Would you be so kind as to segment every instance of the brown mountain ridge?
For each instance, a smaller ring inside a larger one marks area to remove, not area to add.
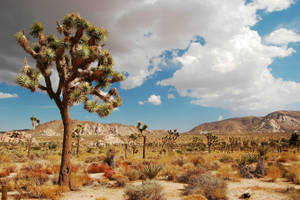
[[[191,130],[186,133],[193,134],[200,134],[210,132],[218,134],[225,133],[233,134],[234,133],[267,133],[284,132],[282,133],[289,132],[300,132],[300,111],[277,111],[266,115],[267,116],[260,117],[250,116],[246,117],[232,118],[214,122],[204,123],[200,125],[195,127]]]

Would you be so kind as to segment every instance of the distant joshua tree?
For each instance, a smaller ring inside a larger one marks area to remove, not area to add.
[[[149,125],[145,124],[142,126],[141,127],[142,123],[140,120],[137,125],[138,131],[139,129],[140,134],[143,138],[143,159],[147,158],[146,157],[146,137],[145,133],[142,133],[149,127],[147,126]]]
[[[174,148],[175,143],[177,139],[179,136],[179,131],[178,133],[177,129],[173,129],[175,130],[168,130],[168,134],[162,138],[162,142],[164,146],[165,144],[168,148],[169,151],[171,149]]]
[[[40,22],[36,22],[31,26],[29,34],[38,41],[32,45],[24,31],[18,32],[15,36],[20,46],[36,61],[36,67],[29,66],[26,57],[21,73],[16,76],[16,82],[21,86],[28,89],[33,92],[40,90],[46,92],[59,108],[64,127],[63,147],[59,177],[59,184],[71,187],[70,183],[71,165],[70,161],[71,157],[72,136],[71,119],[69,112],[71,106],[75,104],[84,103],[84,108],[90,112],[96,112],[101,118],[110,115],[114,109],[122,104],[122,100],[118,94],[117,89],[113,88],[108,90],[111,84],[124,80],[125,76],[113,70],[114,61],[108,50],[103,49],[108,33],[103,27],[96,27],[76,13],[67,14],[62,20],[61,23],[57,22],[57,30],[63,36],[59,39],[54,35],[45,35],[43,26]],[[58,71],[59,81],[57,89],[53,87],[50,77],[54,69]],[[94,95],[99,99],[92,98]]]
[[[72,133],[72,137],[75,138],[77,143],[76,144],[76,156],[80,155],[79,154],[80,143],[81,135],[83,132],[84,128],[81,124],[77,124],[77,125],[73,132]]]
[[[32,142],[34,135],[34,131],[37,125],[38,126],[40,124],[40,120],[37,118],[33,116],[31,116],[30,119],[32,123],[32,132],[29,139],[28,143],[27,156],[29,159],[31,152]]]
[[[207,139],[208,152],[210,153],[211,151],[211,147],[215,145],[218,141],[218,137],[215,135],[211,133],[206,133],[205,135]]]

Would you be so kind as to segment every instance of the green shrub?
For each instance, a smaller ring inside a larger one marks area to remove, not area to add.
[[[162,170],[162,167],[160,165],[154,164],[148,164],[144,166],[142,170],[143,173],[147,178],[152,179],[156,177],[158,173]]]

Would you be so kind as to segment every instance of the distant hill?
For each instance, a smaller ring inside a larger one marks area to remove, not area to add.
[[[84,135],[96,135],[101,136],[101,135],[105,136],[109,135],[120,136],[124,136],[129,135],[138,131],[135,125],[126,125],[119,123],[113,123],[107,124],[95,122],[88,121],[72,120],[72,129],[76,127],[78,123],[79,124],[82,124],[84,128]],[[58,136],[63,134],[63,125],[61,120],[53,120],[55,121],[51,121],[41,124],[36,127],[35,131],[40,133],[41,135],[50,136]],[[159,134],[166,133],[166,131],[162,130],[154,130],[150,131],[145,131],[152,134]]]
[[[284,132],[300,132],[300,111],[277,111],[269,114],[263,117],[258,117],[250,116],[246,117],[232,118],[220,121],[208,123],[204,123],[200,125],[195,127],[191,130],[186,133],[193,134],[199,134],[208,132],[219,133],[261,133]]]

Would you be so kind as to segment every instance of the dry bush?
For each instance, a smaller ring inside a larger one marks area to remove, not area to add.
[[[226,191],[227,185],[225,181],[209,173],[205,173],[200,175],[190,177],[188,184],[184,189],[184,194],[186,195],[195,194],[199,194],[199,193],[203,195],[209,200],[221,200],[227,199],[226,196]]]
[[[205,161],[203,157],[198,155],[194,155],[190,157],[189,156],[189,161],[195,165],[193,166],[198,166],[199,164],[204,165],[202,164],[206,162]]]
[[[77,188],[83,186],[91,185],[93,181],[92,178],[89,177],[88,174],[84,173],[72,173],[71,176],[71,184],[72,188]]]
[[[291,166],[287,169],[286,178],[288,178],[288,180],[293,182],[295,184],[300,184],[300,166],[299,164],[297,165],[293,165]]]
[[[10,173],[9,169],[5,168],[6,169],[0,169],[0,178],[9,176],[10,174]]]
[[[229,163],[234,161],[233,157],[227,154],[223,154],[223,156],[222,154],[219,160],[220,162],[225,163]]]
[[[132,181],[138,180],[140,178],[141,174],[139,171],[133,168],[129,167],[128,167],[123,171],[123,175],[128,177],[129,180]]]
[[[195,194],[193,195],[189,195],[183,198],[183,200],[206,200],[208,199],[201,194]]]
[[[197,168],[193,168],[186,171],[179,175],[176,179],[178,182],[183,183],[188,183],[191,177],[196,176],[198,176],[206,172],[207,172],[207,170],[203,168],[199,167]]]
[[[271,178],[271,179],[274,183],[278,177],[279,179],[281,176],[281,170],[277,167],[273,165],[269,167],[267,171],[267,177]]]
[[[283,152],[280,156],[277,161],[279,162],[283,162],[296,161],[298,160],[297,154],[296,154],[292,152]]]
[[[94,200],[109,200],[105,197],[98,197]]]
[[[299,188],[298,190],[293,187],[289,188],[287,188],[286,192],[288,195],[290,200],[299,200],[300,198],[300,192]]]
[[[177,176],[178,172],[179,171],[177,166],[169,165],[167,165],[167,166],[163,168],[163,169],[160,173],[159,175],[162,176],[166,176],[167,178],[167,180],[175,180],[176,176]]]
[[[90,165],[89,164],[87,171],[89,173],[104,173],[106,171],[111,169],[111,168],[107,163],[103,163],[99,164],[94,163]]]
[[[103,176],[109,179],[111,179],[111,178],[114,174],[115,173],[112,168],[108,168],[110,169],[106,169],[104,172]]]
[[[125,199],[128,200],[165,200],[165,198],[162,192],[162,188],[158,183],[150,181],[146,181],[139,185],[130,185],[126,186],[124,193]]]
[[[39,197],[53,200],[56,200],[60,198],[62,194],[62,193],[70,191],[68,190],[70,189],[66,186],[57,186],[59,185],[46,186],[42,185],[44,186],[41,186],[40,190],[41,196]]]
[[[217,170],[216,175],[219,177],[223,178],[224,180],[239,181],[240,181],[240,177],[241,178],[237,172],[235,171],[234,170],[230,165],[226,165],[221,167]]]
[[[183,157],[180,157],[175,160],[173,161],[172,162],[173,165],[177,165],[181,167],[186,163],[187,163],[187,159]]]
[[[123,175],[119,173],[116,173],[112,175],[111,179],[116,181],[116,186],[119,187],[124,187],[129,181],[128,177]]]

